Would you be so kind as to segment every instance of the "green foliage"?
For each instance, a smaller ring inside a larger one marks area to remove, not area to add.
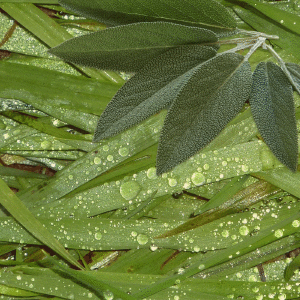
[[[0,30],[2,37],[0,55],[0,171],[1,198],[0,221],[0,294],[3,299],[150,299],[154,300],[177,299],[213,300],[238,299],[295,299],[299,297],[299,258],[292,259],[300,246],[299,238],[300,217],[298,157],[300,102],[299,29],[293,25],[300,18],[296,3],[272,3],[250,0],[241,1],[175,0],[61,1],[67,9],[57,5],[56,1],[0,1]],[[68,64],[47,52],[47,47],[56,47],[49,50],[74,63],[97,64],[98,70]],[[68,9],[106,24],[74,15]],[[132,71],[136,74],[117,73],[107,69]]]

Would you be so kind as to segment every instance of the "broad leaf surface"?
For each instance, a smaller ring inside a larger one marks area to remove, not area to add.
[[[164,22],[150,22],[146,23],[138,23],[122,26],[113,27],[108,29],[71,39],[50,50],[51,53],[65,60],[70,62],[100,69],[127,71],[128,72],[137,72],[150,59],[164,52],[177,45],[206,43],[217,41],[217,37],[212,31],[200,28],[170,23]]]
[[[180,0],[151,0],[153,1],[143,0],[138,1],[132,0],[122,0],[124,1],[110,0],[103,1],[97,0],[87,0],[83,1],[77,0],[61,0],[59,3],[71,10],[90,18],[92,18],[109,25],[117,25],[158,20],[162,20],[189,23],[195,25],[205,25],[217,28],[229,28],[233,29],[237,26],[234,19],[230,14],[227,9],[215,0],[192,0],[183,2]]]
[[[249,62],[245,61],[241,55],[232,53],[222,54],[207,61],[195,68],[194,75],[182,90],[171,106],[164,123],[158,149],[157,162],[157,173],[160,174],[169,170],[193,155],[213,140],[233,117],[240,111],[250,94],[252,78],[251,77],[251,71]]]
[[[169,50],[161,55],[156,57],[148,63],[120,89],[108,105],[100,117],[94,137],[95,141],[112,136],[140,122],[171,104],[174,99],[186,82],[191,73],[189,70],[199,64],[215,55],[216,51],[211,47],[196,45],[184,45]]]
[[[299,94],[300,94],[300,66],[296,64],[292,63],[287,63],[285,64],[293,80],[292,84]]]
[[[298,155],[297,132],[294,103],[293,99],[292,86],[284,73],[279,66],[271,62],[260,62],[253,73],[253,85],[250,100],[251,110],[255,121],[261,135],[268,146],[278,160],[288,167],[291,171],[296,171]]]

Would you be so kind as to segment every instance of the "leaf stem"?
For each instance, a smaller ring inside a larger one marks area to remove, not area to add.
[[[264,37],[259,36],[256,42],[251,48],[249,52],[245,55],[244,59],[245,61],[249,59],[250,57],[261,45],[265,44],[265,42],[266,38]]]

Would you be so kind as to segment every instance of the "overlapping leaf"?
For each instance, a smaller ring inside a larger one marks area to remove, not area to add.
[[[100,117],[94,137],[95,141],[106,138],[125,130],[159,111],[172,103],[172,102],[186,83],[188,79],[194,73],[190,69],[214,56],[217,52],[211,47],[196,45],[184,45],[169,50],[161,55],[156,57],[148,63],[119,90]]]
[[[295,111],[291,84],[284,73],[279,66],[271,62],[260,62],[253,73],[253,85],[250,100],[251,110],[257,126],[264,140],[278,160],[288,167],[291,171],[296,171],[298,156],[297,131],[295,115]]]
[[[243,56],[233,53],[222,54],[207,61],[195,68],[194,75],[185,86],[171,106],[168,113],[163,127],[158,149],[157,162],[157,173],[160,174],[167,171],[189,158],[215,138],[231,119],[240,111],[250,94],[251,89],[252,75],[249,62],[244,60]]]
[[[235,21],[226,8],[214,0],[192,0],[183,2],[180,0],[142,0],[137,3],[135,0],[125,0],[121,1],[113,0],[106,1],[92,0],[87,0],[83,1],[77,0],[60,0],[59,3],[69,9],[85,16],[113,26],[117,25],[158,20],[164,20],[176,22],[183,22],[197,25],[205,25],[217,28],[229,28],[234,29],[236,25]]]
[[[300,95],[300,66],[296,64],[292,63],[285,63],[285,65],[291,76],[293,81],[291,82],[293,86],[297,91]]]
[[[143,65],[156,56],[165,52],[171,48],[178,45],[208,43],[217,41],[217,37],[212,31],[201,28],[182,25],[166,22],[147,22],[143,23],[136,23],[123,26],[119,26],[71,39],[50,50],[51,53],[69,62],[70,62],[100,69],[115,70],[130,72],[138,72],[143,66]]]

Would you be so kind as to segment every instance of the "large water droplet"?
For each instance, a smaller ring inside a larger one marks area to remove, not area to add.
[[[47,149],[51,148],[52,144],[50,141],[44,140],[46,141],[41,142],[41,145],[42,149]]]
[[[201,173],[196,172],[194,173],[193,174],[191,178],[191,181],[197,186],[201,185],[205,183],[205,178],[203,174]]]
[[[97,165],[101,163],[101,158],[97,157],[95,157],[94,160],[94,164],[96,164]]]
[[[149,179],[153,179],[157,178],[156,172],[156,168],[152,167],[148,169],[147,172],[147,176]]]
[[[169,178],[168,180],[169,184],[171,187],[175,187],[177,184],[177,180],[173,178]]]
[[[129,152],[128,148],[120,148],[118,152],[119,152],[119,154],[123,157],[128,155],[129,153]]]
[[[248,235],[249,233],[249,228],[248,227],[244,225],[243,227],[242,225],[239,229],[239,233],[244,236]]]
[[[102,238],[102,234],[100,232],[96,232],[98,233],[95,233],[95,238],[96,240],[100,240]]]
[[[129,181],[122,184],[120,188],[120,192],[123,198],[127,199],[125,200],[130,200],[137,196],[138,192],[140,191],[140,187],[137,182],[133,181]]]
[[[137,241],[140,245],[144,245],[147,244],[149,239],[147,238],[149,237],[143,234],[139,234],[137,237]]]

